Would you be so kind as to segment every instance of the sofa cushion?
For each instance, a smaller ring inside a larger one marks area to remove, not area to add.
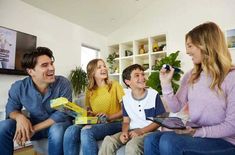
[[[48,140],[46,139],[43,139],[39,140],[31,141],[32,144],[35,151],[39,153],[44,155],[48,155]],[[119,155],[124,155],[125,153],[125,146],[121,147],[119,150],[118,149],[116,154]],[[98,141],[98,146],[100,147],[102,143],[102,139],[101,141]],[[80,152],[79,155],[82,155],[82,152],[80,148]]]

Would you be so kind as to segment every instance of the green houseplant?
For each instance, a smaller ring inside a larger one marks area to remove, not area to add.
[[[115,52],[110,54],[109,54],[106,60],[109,66],[110,72],[110,73],[114,73],[115,71],[115,58],[119,57],[118,56]]]
[[[73,90],[74,95],[77,96],[83,92],[84,92],[86,87],[88,83],[87,76],[86,72],[80,67],[76,67],[75,69],[70,72],[69,79],[71,82]]]
[[[163,58],[159,61],[157,63],[153,68],[153,70],[156,72],[152,72],[147,81],[147,85],[158,91],[159,94],[162,95],[162,90],[159,77],[159,72],[164,64],[168,64],[175,67],[180,68],[181,66],[181,61],[176,59],[178,56],[180,51],[177,51],[170,54],[170,55]],[[172,82],[172,86],[174,91],[174,93],[178,90],[179,86],[179,84],[178,83],[181,77],[181,74],[184,74],[182,73],[174,73]]]

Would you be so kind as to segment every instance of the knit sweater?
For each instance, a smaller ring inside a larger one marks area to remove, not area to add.
[[[200,76],[197,82],[192,85],[188,84],[188,80],[191,74],[191,71],[184,76],[180,87],[176,94],[174,96],[173,90],[171,84],[162,86],[163,97],[167,102],[172,112],[177,112],[186,104],[188,104],[189,110],[189,117],[191,121],[198,124],[202,126],[202,128],[197,129],[193,137],[221,138],[235,145],[235,68],[233,68],[227,75],[222,83],[221,87],[224,94],[218,93],[214,90],[209,89],[212,79],[203,72],[201,72]]]

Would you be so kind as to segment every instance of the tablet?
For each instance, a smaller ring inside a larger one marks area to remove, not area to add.
[[[202,127],[194,123],[188,121],[184,124],[181,118],[177,117],[149,117],[146,119],[154,122],[160,125],[161,126],[165,127],[169,129],[186,129],[186,126],[190,126],[192,128],[198,128]]]

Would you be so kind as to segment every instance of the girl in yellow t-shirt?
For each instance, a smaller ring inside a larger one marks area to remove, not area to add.
[[[108,135],[112,135],[116,133],[121,131],[121,125],[120,118],[122,118],[121,105],[122,95],[123,97],[124,93],[122,86],[116,81],[110,81],[108,77],[108,70],[105,63],[102,59],[93,59],[88,63],[87,68],[88,79],[89,83],[87,88],[85,102],[88,109],[89,114],[101,117],[101,116],[105,117],[108,123],[103,123],[92,125],[88,125],[84,126],[80,125],[74,125],[69,127],[66,131],[64,137],[64,154],[66,155],[79,154],[80,149],[80,143],[84,155],[94,155],[98,154],[98,146],[96,141],[101,140]]]

